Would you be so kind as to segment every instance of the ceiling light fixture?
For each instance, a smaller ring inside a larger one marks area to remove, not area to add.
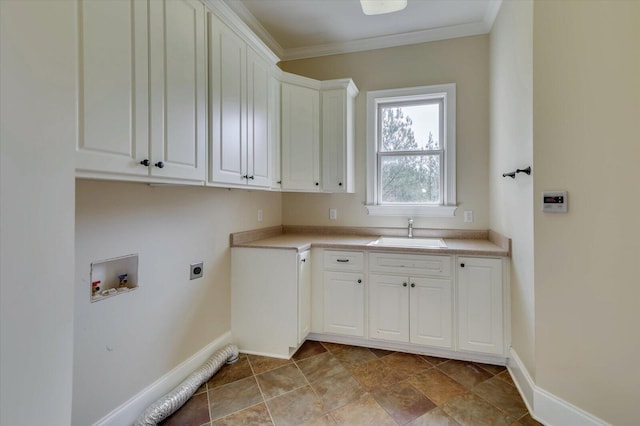
[[[363,11],[365,15],[376,15],[390,13],[402,10],[407,7],[407,0],[360,0],[361,6]]]

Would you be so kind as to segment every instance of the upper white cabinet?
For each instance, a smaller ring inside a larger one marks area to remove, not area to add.
[[[354,192],[353,170],[354,166],[353,152],[354,134],[354,101],[359,91],[351,79],[319,81],[284,73],[282,85],[281,135],[282,145],[282,190],[289,191],[318,192]]]
[[[79,135],[76,159],[77,176],[131,180],[193,182],[203,182],[205,177],[205,109],[206,102],[205,43],[205,7],[196,0],[166,0],[151,2],[128,1],[116,2],[99,2],[83,0],[79,2]]]
[[[353,82],[348,79],[323,83],[322,96],[322,191],[327,192],[342,192],[351,193],[355,192],[354,173],[354,105],[358,90]]]
[[[503,283],[503,263],[501,259],[466,257],[457,257],[457,289],[458,331],[458,348],[462,350],[501,355],[505,353],[504,318]]]
[[[248,186],[271,187],[274,163],[272,147],[278,132],[274,127],[279,117],[273,103],[273,99],[278,97],[279,87],[273,83],[269,62],[251,48],[243,39],[216,16],[209,13],[209,46],[210,118],[209,184],[227,184],[233,186]]]
[[[281,126],[282,190],[314,192],[320,191],[320,98],[318,90],[284,82],[281,85]]]

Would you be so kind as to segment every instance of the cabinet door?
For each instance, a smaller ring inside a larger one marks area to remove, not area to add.
[[[234,32],[213,14],[209,12],[209,72],[210,94],[210,140],[209,161],[210,165],[209,180],[213,182],[237,184],[245,184],[246,162],[244,150],[246,146],[246,43]]]
[[[147,2],[134,1],[104,2],[83,0],[78,3],[79,9],[79,133],[76,157],[76,170],[95,171],[147,176],[150,170],[139,163],[149,156],[148,71]]]
[[[417,278],[411,277],[410,282],[410,342],[420,344],[445,348],[452,348],[452,280],[425,278]]]
[[[504,354],[502,276],[502,261],[498,259],[459,257],[457,266],[458,274],[458,292],[457,297],[458,317],[458,349],[499,355]]]
[[[364,337],[364,292],[363,275],[359,273],[331,272],[325,272],[323,282],[324,332],[346,335]]]
[[[247,146],[246,155],[248,184],[252,186],[271,187],[271,173],[272,161],[271,156],[269,118],[269,101],[270,76],[268,63],[249,47],[247,53]]]
[[[395,341],[407,342],[409,338],[409,295],[408,278],[388,275],[371,274],[369,277],[369,337],[373,339],[379,339]]]
[[[269,110],[268,114],[269,118],[268,122],[272,165],[271,170],[272,188],[277,189],[281,189],[281,100],[281,89],[279,80],[274,76],[270,74],[269,81]]]
[[[203,4],[196,0],[165,0],[149,2],[150,12],[151,102],[151,145],[152,175],[179,179],[205,181],[205,103],[206,99],[205,50],[206,35],[205,28],[205,10]]]
[[[310,331],[311,327],[311,278],[310,251],[306,251],[298,255],[298,340],[298,344],[302,343],[306,338]]]
[[[322,91],[322,191],[327,192],[355,192],[353,158],[354,153],[353,114],[354,98],[347,93],[347,88]]]
[[[281,87],[282,103],[281,117],[282,127],[282,190],[319,191],[319,166],[320,162],[319,155],[320,130],[319,91],[286,83],[282,83]]]

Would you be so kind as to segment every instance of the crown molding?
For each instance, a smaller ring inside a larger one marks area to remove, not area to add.
[[[371,50],[409,45],[461,37],[485,34],[489,32],[491,27],[484,20],[481,22],[477,22],[400,34],[356,40],[342,43],[333,43],[299,48],[285,49],[281,57],[283,61],[293,60]]]
[[[245,41],[254,47],[274,63],[279,62],[282,55],[282,47],[269,35],[264,28],[260,25],[265,34],[258,34],[255,30],[245,23],[243,19],[250,19],[249,16],[242,18],[230,7],[222,0],[202,0],[205,5],[228,25],[232,27]],[[274,42],[279,51],[266,43],[263,37]],[[245,11],[252,17],[255,22],[257,21],[245,7]]]
[[[503,0],[492,0],[487,8],[483,21],[487,28],[487,33],[491,31],[496,18],[503,2]]]

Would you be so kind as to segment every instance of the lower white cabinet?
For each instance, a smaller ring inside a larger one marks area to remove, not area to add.
[[[457,298],[458,324],[457,331],[458,349],[468,351],[502,355],[505,350],[504,321],[504,311],[506,303],[503,296],[503,267],[501,259],[466,257],[457,257]]]
[[[300,253],[292,249],[271,249],[236,247],[232,248],[231,269],[231,330],[234,343],[245,353],[284,358],[289,358],[305,340],[310,330],[311,320],[311,269],[309,251]]]
[[[364,306],[365,302],[364,293],[364,282],[362,273],[348,272],[337,272],[327,271],[324,274],[323,285],[323,299],[324,297],[323,310],[324,332],[353,336],[364,337]]]
[[[421,277],[409,277],[389,275],[371,274],[369,278],[369,338],[419,344],[443,348],[452,348],[453,344],[452,335],[452,280]]]

